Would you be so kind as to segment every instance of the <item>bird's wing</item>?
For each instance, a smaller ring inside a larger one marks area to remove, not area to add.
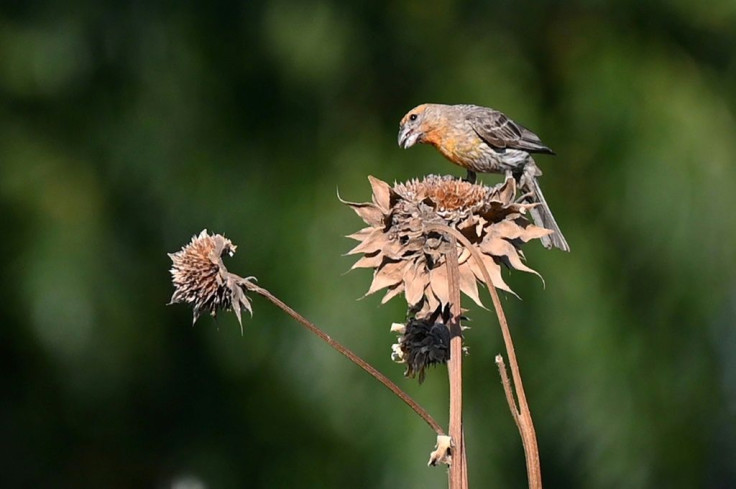
[[[517,149],[532,152],[555,154],[543,144],[538,136],[526,128],[510,119],[503,113],[492,109],[477,107],[469,110],[466,119],[478,136],[491,146],[498,149]]]

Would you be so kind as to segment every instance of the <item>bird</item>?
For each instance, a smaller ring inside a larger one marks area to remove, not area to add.
[[[411,109],[399,122],[398,146],[407,149],[417,144],[428,144],[433,146],[449,161],[468,170],[466,180],[472,183],[476,182],[477,173],[498,173],[514,178],[524,194],[523,201],[539,204],[530,209],[536,225],[552,230],[552,234],[542,238],[542,243],[547,249],[555,247],[565,251],[571,250],[554,218],[539,186],[538,179],[542,174],[531,155],[536,154],[556,155],[553,151],[543,143],[537,135],[501,112],[491,108],[468,104],[452,105],[426,103]]]

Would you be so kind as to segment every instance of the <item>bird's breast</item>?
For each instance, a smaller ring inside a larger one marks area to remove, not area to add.
[[[481,146],[482,142],[479,138],[470,136],[466,134],[460,134],[450,131],[432,131],[426,134],[425,142],[431,144],[436,147],[439,152],[446,158],[453,163],[466,168],[471,168],[473,165],[481,156],[482,151]]]

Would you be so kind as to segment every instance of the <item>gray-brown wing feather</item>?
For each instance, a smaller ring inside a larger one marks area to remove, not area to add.
[[[536,134],[510,119],[504,113],[491,109],[479,107],[469,111],[467,120],[477,135],[490,146],[499,149],[515,149],[522,150],[532,153],[540,153],[555,154],[552,150],[544,145]]]

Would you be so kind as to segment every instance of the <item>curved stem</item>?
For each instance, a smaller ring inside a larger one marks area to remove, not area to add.
[[[538,448],[534,426],[528,405],[518,364],[513,343],[507,321],[498,294],[494,285],[479,253],[468,239],[457,230],[441,224],[434,224],[426,227],[426,229],[448,233],[456,238],[469,252],[478,265],[487,284],[501,328],[502,334],[509,359],[514,387],[518,401],[518,408],[509,401],[510,409],[518,414],[514,418],[519,429],[525,453],[529,486],[533,489],[542,489],[542,484]]]
[[[242,280],[242,284],[249,290],[258,294],[264,297],[270,301],[307,329],[368,373],[390,390],[412,409],[439,435],[445,435],[444,431],[431,415],[407,394],[403,391],[393,382],[360,357],[325,333],[319,328],[283,302],[268,291],[247,280]]]

